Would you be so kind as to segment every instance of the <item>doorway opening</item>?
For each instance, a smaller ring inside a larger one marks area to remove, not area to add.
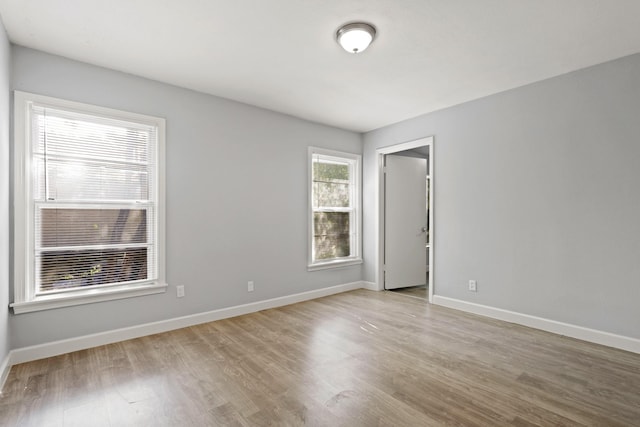
[[[378,158],[378,222],[377,233],[378,247],[376,283],[379,290],[393,290],[402,294],[431,301],[435,290],[433,262],[434,258],[433,235],[433,136],[378,149],[376,153]]]

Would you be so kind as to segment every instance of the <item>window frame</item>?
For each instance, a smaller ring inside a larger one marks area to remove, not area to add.
[[[313,271],[362,264],[362,214],[361,210],[362,198],[361,176],[362,172],[362,155],[310,146],[308,150],[308,250],[307,271]],[[351,256],[314,261],[314,210],[313,199],[314,193],[313,182],[313,164],[315,155],[331,160],[347,162],[351,165],[350,183],[353,193],[351,198],[353,203],[352,209],[353,213],[350,223],[350,234],[355,236],[352,240]]]
[[[160,293],[166,292],[167,286],[165,276],[165,120],[161,118],[19,91],[14,91],[14,181],[13,188],[14,210],[14,255],[13,271],[14,285],[14,302],[9,305],[16,314]],[[31,119],[31,107],[33,105],[55,108],[69,112],[137,123],[156,127],[157,133],[155,156],[156,172],[153,198],[156,211],[155,231],[156,237],[155,249],[157,277],[135,283],[115,284],[102,287],[98,286],[87,289],[80,288],[48,295],[36,295],[35,268],[35,247],[36,235],[34,190],[33,167],[33,145]]]

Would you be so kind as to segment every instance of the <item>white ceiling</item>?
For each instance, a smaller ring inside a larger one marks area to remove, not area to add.
[[[367,131],[415,116],[640,51],[640,0],[68,0],[0,0],[0,12],[10,39],[17,44],[278,111],[306,119],[356,131]],[[335,42],[334,33],[341,24],[360,19],[375,25],[379,33],[373,45],[361,55],[346,54]]]

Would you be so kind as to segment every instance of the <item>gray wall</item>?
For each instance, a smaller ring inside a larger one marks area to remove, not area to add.
[[[170,288],[165,294],[10,316],[11,348],[16,348],[267,299],[361,280],[361,266],[307,273],[307,149],[309,145],[362,153],[362,140],[359,134],[324,126],[250,106],[19,47],[13,47],[12,89],[26,91],[167,118],[167,277]],[[175,285],[185,285],[186,298],[176,299]],[[247,293],[247,280],[255,280],[255,292]]]
[[[10,93],[9,89],[10,71],[10,45],[3,24],[0,18],[0,309],[0,365],[10,351],[9,342],[8,315],[7,309],[9,302],[9,239],[10,233],[9,210],[10,153],[9,135],[10,123]]]
[[[554,78],[402,122],[364,135],[364,232],[365,280],[374,281],[374,189],[376,148],[431,135],[435,136],[434,164],[435,240],[435,294],[491,306],[640,339],[640,139],[640,54]],[[478,280],[478,293],[466,291],[469,278]]]
[[[435,294],[640,338],[640,282],[640,224],[640,193],[635,186],[640,182],[640,120],[640,54],[628,57],[399,123],[364,135],[364,272],[359,266],[311,273],[306,272],[306,147],[310,145],[361,153],[361,136],[276,113],[19,47],[13,47],[11,88],[158,116],[167,118],[167,277],[171,287],[166,294],[11,316],[9,322],[11,349],[154,321],[365,279],[374,281],[375,148],[431,135],[435,135]],[[0,83],[0,224],[8,232],[8,93]],[[7,233],[0,233],[0,301],[6,307],[8,256]],[[0,79],[6,82],[9,51],[5,36],[0,42]],[[6,315],[0,315],[0,357],[7,352]],[[466,292],[468,278],[478,280],[478,293]],[[186,285],[186,298],[175,299],[175,285]],[[246,280],[256,281],[256,292],[246,293]]]

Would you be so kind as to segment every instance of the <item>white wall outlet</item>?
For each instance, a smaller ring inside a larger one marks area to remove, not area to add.
[[[176,290],[177,298],[181,298],[185,296],[185,292],[184,285],[178,285],[176,288]]]
[[[477,290],[477,284],[476,280],[469,280],[468,285],[468,290],[472,292],[476,292]]]
[[[254,290],[254,282],[252,281],[248,281],[248,292],[253,292]]]

